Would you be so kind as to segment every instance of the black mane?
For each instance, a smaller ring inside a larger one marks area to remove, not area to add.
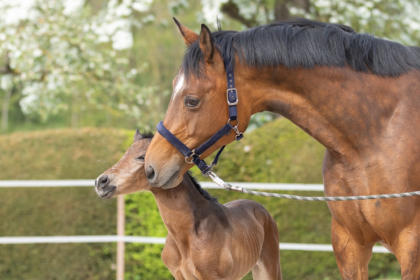
[[[206,199],[210,201],[218,202],[216,198],[211,196],[207,191],[203,189],[196,179],[192,176],[190,172],[188,171],[186,174],[190,179],[194,186],[201,195]]]
[[[149,131],[143,131],[140,133],[142,137],[140,138],[148,139],[152,139],[154,135],[154,133]]]
[[[252,67],[273,67],[281,65],[291,68],[298,67],[311,68],[317,66],[350,67],[356,71],[373,73],[382,76],[398,76],[412,69],[420,69],[420,52],[418,47],[408,47],[398,43],[379,38],[366,34],[357,33],[349,27],[342,25],[319,22],[303,19],[293,21],[279,22],[250,29],[241,32],[233,31],[219,31],[211,33],[214,43],[225,60],[231,59],[236,54],[241,61]],[[197,41],[186,50],[182,67],[187,76],[191,75],[200,76],[203,64],[203,57]]]

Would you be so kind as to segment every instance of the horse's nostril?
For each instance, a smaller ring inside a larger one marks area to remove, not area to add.
[[[103,187],[109,183],[109,177],[106,175],[102,175],[98,180],[98,185],[99,187]]]
[[[146,176],[148,179],[149,180],[153,180],[155,176],[155,173],[154,169],[150,164],[146,169]]]

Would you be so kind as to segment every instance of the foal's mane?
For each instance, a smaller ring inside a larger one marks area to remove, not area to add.
[[[192,176],[192,175],[189,171],[185,174],[191,179],[191,181],[198,192],[206,199],[210,201],[212,201],[217,202],[217,198],[211,196],[207,191],[203,189],[196,179]]]
[[[256,27],[243,31],[219,31],[211,33],[214,43],[225,60],[233,59],[236,54],[241,61],[252,67],[273,67],[281,65],[291,68],[298,67],[311,68],[317,66],[350,67],[356,71],[367,72],[382,76],[398,76],[412,69],[420,69],[420,48],[405,46],[399,43],[382,39],[366,34],[357,33],[349,27],[337,24],[325,23],[303,19],[280,22]],[[203,65],[203,56],[197,41],[187,48],[182,67],[187,76],[191,75],[200,76]]]

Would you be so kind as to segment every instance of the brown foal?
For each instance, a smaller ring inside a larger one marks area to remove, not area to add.
[[[137,132],[134,142],[119,162],[99,176],[96,182],[96,191],[101,198],[109,198],[115,195],[130,193],[142,190],[151,191],[155,198],[162,219],[168,231],[165,245],[162,254],[162,260],[176,279],[241,279],[251,270],[254,279],[268,280],[281,279],[279,256],[278,230],[275,222],[268,212],[262,205],[250,200],[237,200],[221,205],[205,191],[200,186],[189,173],[185,174],[180,184],[175,188],[167,190],[151,187],[146,178],[143,165],[146,151],[151,141],[151,137],[144,137]]]

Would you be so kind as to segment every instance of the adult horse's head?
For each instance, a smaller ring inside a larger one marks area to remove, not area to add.
[[[221,31],[213,33],[203,24],[199,35],[174,20],[187,46],[182,66],[173,81],[173,92],[166,115],[163,122],[165,127],[190,149],[196,148],[226,124],[228,120],[227,85],[225,62],[234,63],[234,55],[231,41],[234,32],[226,31]],[[181,181],[185,172],[192,166],[179,151],[160,134],[156,134],[148,150],[145,163],[146,173],[151,185],[164,188],[171,188],[177,186]],[[237,119],[239,131],[243,131],[246,127],[252,114],[248,99],[245,88],[241,86],[240,67],[237,63],[235,71],[239,102],[237,106],[238,115]],[[223,145],[233,141],[235,137],[235,132],[231,131],[205,151],[200,157],[204,158]]]

